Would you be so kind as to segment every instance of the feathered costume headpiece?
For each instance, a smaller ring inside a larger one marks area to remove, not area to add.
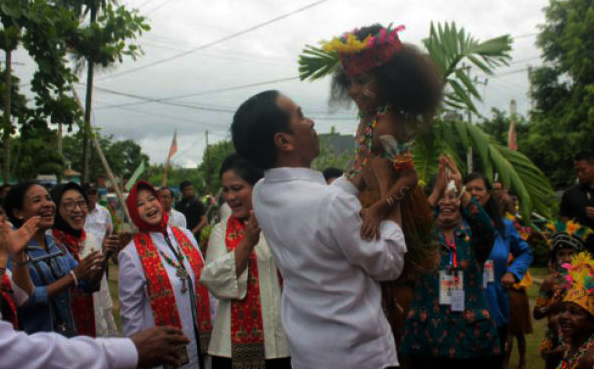
[[[549,240],[551,250],[554,252],[559,249],[567,247],[570,247],[578,251],[584,250],[584,244],[587,238],[594,233],[589,227],[580,224],[571,220],[566,222],[556,220],[546,224],[543,229],[543,233]]]
[[[386,28],[382,27],[375,35],[369,35],[363,40],[359,40],[356,35],[357,29],[334,38],[329,41],[321,41],[322,49],[307,45],[299,59],[300,78],[303,80],[308,79],[315,80],[333,72],[340,62],[348,76],[357,75],[384,64],[390,60],[396,51],[401,48],[402,44],[397,34],[406,28],[402,25],[395,28],[390,25]]]
[[[563,287],[567,292],[563,300],[565,302],[571,302],[576,304],[583,308],[594,317],[594,261],[588,252],[583,252],[572,256],[570,264],[563,264],[563,268],[567,269],[567,273]]]

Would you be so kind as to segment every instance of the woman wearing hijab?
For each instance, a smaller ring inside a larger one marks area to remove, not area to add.
[[[187,368],[204,368],[204,360],[212,328],[210,320],[209,296],[207,288],[198,283],[204,261],[194,238],[188,229],[168,226],[168,217],[158,193],[148,182],[139,181],[132,188],[126,200],[130,215],[139,232],[134,237],[133,241],[124,248],[119,256],[119,293],[123,334],[128,336],[149,327],[169,325],[181,328],[186,336],[190,338],[190,344],[179,347],[178,361],[176,367]]]
[[[106,255],[117,251],[117,245],[105,241],[103,248],[92,234],[87,234],[84,229],[85,220],[88,212],[88,199],[86,194],[78,184],[72,182],[56,186],[50,193],[57,208],[52,234],[57,241],[66,248],[72,257],[78,262],[86,256],[95,251],[103,251]],[[108,263],[104,262],[100,273],[99,292],[90,293],[71,287],[71,307],[76,328],[77,334],[95,337],[100,336],[105,337],[117,335],[117,328],[112,313],[113,304],[109,292],[105,270]]]
[[[5,206],[6,212],[12,224],[17,227],[21,227],[33,218],[39,218],[35,232],[27,244],[23,256],[10,260],[8,264],[9,269],[27,265],[30,276],[34,286],[26,303],[18,309],[18,318],[20,327],[28,334],[39,332],[55,331],[66,336],[76,335],[76,329],[70,304],[71,298],[70,294],[71,285],[89,292],[93,291],[93,283],[91,276],[100,276],[97,272],[100,268],[102,256],[100,252],[93,252],[78,263],[69,253],[52,235],[46,232],[54,226],[54,220],[56,212],[56,205],[45,188],[34,182],[26,182],[14,186],[7,195],[5,199]]]

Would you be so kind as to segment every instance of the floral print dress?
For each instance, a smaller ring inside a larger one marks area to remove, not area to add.
[[[413,355],[458,358],[473,358],[497,355],[501,354],[499,339],[495,325],[490,315],[486,298],[483,289],[483,266],[493,246],[495,230],[488,215],[473,198],[470,204],[462,209],[463,222],[455,231],[455,255],[459,269],[463,270],[464,311],[454,312],[449,305],[440,305],[439,294],[439,270],[447,270],[451,262],[451,256],[442,230],[436,229],[435,236],[443,246],[439,263],[439,269],[432,273],[422,275],[414,290],[413,301],[405,325],[400,352]]]

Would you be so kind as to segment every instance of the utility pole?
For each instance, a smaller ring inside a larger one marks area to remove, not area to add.
[[[207,193],[210,194],[211,183],[210,168],[209,151],[208,130],[206,130],[205,133],[206,150],[205,151],[205,163],[206,181],[206,185]]]

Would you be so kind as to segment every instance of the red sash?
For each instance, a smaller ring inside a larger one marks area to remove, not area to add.
[[[246,297],[242,300],[232,300],[231,305],[231,351],[233,368],[248,369],[265,369],[265,359],[264,336],[258,272],[256,251],[254,248],[250,255],[247,266],[248,272]],[[227,222],[225,243],[229,252],[233,252],[244,238],[245,224],[231,216]]]
[[[10,315],[2,317],[7,321],[11,322],[15,330],[18,330],[18,321],[15,301],[14,300],[14,293],[11,286],[10,280],[6,274],[4,274],[2,280],[0,284],[0,293],[2,297],[8,304],[10,308]]]
[[[74,285],[70,287],[71,308],[77,334],[84,335],[92,337],[96,337],[96,327],[93,298],[92,294],[84,292]],[[77,262],[81,262],[80,251],[86,239],[86,234],[83,228],[80,239],[74,236],[57,229],[52,229],[53,236],[64,246]]]
[[[134,235],[134,241],[147,281],[148,297],[156,326],[170,325],[181,329],[182,325],[172,285],[155,245],[149,233],[141,232]],[[210,319],[209,297],[207,288],[198,282],[203,264],[201,255],[184,233],[176,227],[170,227],[182,251],[185,255],[195,275],[195,285],[196,289],[199,332],[200,347],[203,353],[207,352],[212,326]]]

